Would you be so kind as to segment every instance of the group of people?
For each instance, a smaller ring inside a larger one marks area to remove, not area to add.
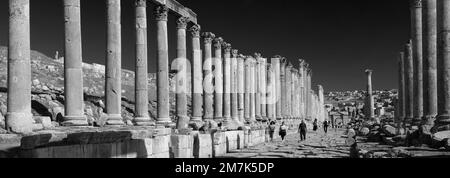
[[[302,120],[302,121],[299,125],[298,131],[300,134],[300,141],[305,141],[306,139],[307,130],[307,126],[304,120]],[[284,142],[287,132],[289,128],[286,124],[285,126],[285,122],[282,122],[282,123],[279,129],[279,135],[281,136],[282,140],[282,142]],[[268,129],[271,142],[272,141],[275,133],[276,127],[276,121],[270,121]],[[328,121],[324,121],[323,123],[323,127],[325,134],[327,134],[329,125],[329,123]],[[313,130],[315,133],[318,129],[318,121],[316,118],[313,123]]]

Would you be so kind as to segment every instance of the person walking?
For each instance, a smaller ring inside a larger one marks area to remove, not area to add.
[[[325,121],[323,124],[323,126],[325,134],[327,134],[328,129],[329,125],[328,121]]]
[[[317,131],[318,129],[318,122],[316,118],[313,123],[313,131]]]
[[[271,121],[269,126],[269,130],[270,140],[272,143],[273,141],[274,134],[276,127],[275,125],[276,125],[275,121]]]
[[[300,141],[305,141],[306,139],[307,127],[305,122],[304,121],[303,119],[300,125],[299,125]]]
[[[280,127],[279,135],[280,135],[282,139],[282,143],[284,142],[285,138],[286,134],[287,136],[287,131],[288,127],[284,124],[286,123],[284,121]]]

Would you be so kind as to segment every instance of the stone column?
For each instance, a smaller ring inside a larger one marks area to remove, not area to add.
[[[230,81],[231,85],[231,116],[233,120],[234,123],[240,123],[239,117],[239,113],[238,107],[239,109],[238,102],[238,81],[239,83],[238,76],[238,50],[232,50],[231,69],[231,77]]]
[[[323,116],[325,116],[324,109],[324,90],[322,85],[318,85],[318,116],[322,122],[324,122],[326,118]]]
[[[248,123],[252,124],[256,122],[257,121],[256,114],[256,106],[257,83],[256,73],[257,67],[257,60],[250,56],[251,60],[250,69],[250,79],[249,83],[251,87],[250,92],[250,122]]]
[[[266,89],[267,95],[266,100],[267,120],[271,121],[272,120],[276,119],[275,110],[276,93],[275,88],[275,74],[274,69],[272,64],[267,63],[266,69],[267,73],[267,82]]]
[[[296,75],[298,71],[296,69],[292,68],[292,74],[291,72],[292,77],[291,93],[292,97],[291,112],[293,119],[297,119],[297,111],[298,113],[297,104],[297,86],[297,80]]]
[[[429,126],[431,128],[434,124],[435,118],[437,115],[437,50],[437,0],[423,0],[423,16],[422,20],[423,28],[423,65],[424,69],[423,74],[423,93],[424,97],[423,104],[424,105],[423,112],[424,116],[422,124]]]
[[[286,115],[287,119],[292,119],[292,106],[291,108],[292,102],[292,69],[292,65],[293,64],[289,63],[286,68],[286,104],[285,103],[286,111]]]
[[[300,118],[303,119],[305,118],[305,94],[304,75],[304,60],[300,59],[299,62],[299,79],[300,97]]]
[[[311,91],[311,79],[312,71],[307,64],[306,74],[307,72],[306,80],[306,84],[307,102],[307,109],[306,107],[307,115],[307,119],[312,120],[313,120],[312,111],[313,107],[312,109],[313,100],[312,102],[313,97]]]
[[[245,109],[245,96],[244,98],[245,93],[245,89],[246,85],[245,80],[246,75],[245,70],[245,61],[244,63],[245,55],[244,57],[241,53],[237,58],[238,62],[238,69],[237,73],[238,83],[238,115],[240,123],[245,123],[244,111]]]
[[[203,113],[204,111],[203,119],[206,120],[210,120],[214,119],[214,107],[213,109],[214,103],[213,99],[214,97],[214,91],[215,89],[213,81],[214,79],[214,75],[212,69],[212,64],[213,60],[212,55],[212,42],[215,37],[214,33],[206,32],[201,35],[204,37],[204,69],[203,67],[204,73],[204,85],[203,83],[204,90],[204,94],[203,96],[204,100],[204,104]]]
[[[142,126],[146,126],[155,124],[151,120],[149,115],[148,102],[149,102],[148,95],[148,69],[147,34],[147,27],[146,0],[136,0],[135,9],[135,13],[136,47],[135,52],[136,56],[135,63],[136,63],[135,88],[135,116],[134,121],[135,125]]]
[[[286,70],[286,60],[287,59],[283,58],[281,60],[280,74],[281,82],[281,112],[282,120],[286,119],[287,115],[287,109],[286,105],[287,101],[287,90],[286,77],[287,79]]]
[[[223,118],[223,76],[222,53],[222,49],[223,39],[219,37],[214,40],[215,54],[213,64],[215,67],[214,74],[215,72],[215,86],[214,105],[214,119],[219,122],[222,122]]]
[[[260,63],[260,79],[261,103],[261,116],[262,120],[267,120],[267,74],[266,69],[267,71],[267,65],[266,60],[265,58],[261,58]]]
[[[295,119],[297,119],[297,121],[300,117],[300,92],[299,77],[298,72],[299,72],[296,68],[296,72],[294,73],[295,81],[295,88],[294,86],[295,93],[295,107],[293,108],[295,112]]]
[[[245,121],[250,123],[250,115],[251,109],[250,107],[252,91],[252,85],[254,81],[253,82],[252,75],[252,67],[253,63],[251,57],[247,56],[244,57],[246,57],[245,64],[245,89],[244,112]]]
[[[231,45],[227,43],[223,42],[224,58],[224,69],[223,73],[224,83],[223,104],[223,113],[224,125],[226,126],[230,126],[232,121],[231,114],[231,87],[232,89],[231,82],[231,59]]]
[[[200,41],[200,35],[201,27],[198,25],[193,25],[190,29],[192,37],[192,50],[193,48],[192,57],[193,62],[192,71],[193,86],[192,93],[192,112],[191,125],[195,125],[196,131],[200,126],[202,121],[203,113],[203,96],[202,98],[203,92],[203,68],[202,53]]]
[[[177,58],[175,62],[175,66],[172,66],[172,69],[178,70],[175,78],[176,82],[176,103],[177,125],[177,129],[181,130],[182,129],[187,129],[190,119],[187,114],[187,95],[186,97],[187,89],[187,72],[188,68],[187,66],[189,62],[187,61],[186,36],[186,32],[187,24],[190,20],[186,17],[180,17],[177,21]]]
[[[450,130],[450,80],[450,38],[449,40],[450,32],[450,0],[439,0],[437,8],[438,18],[438,55],[437,59],[438,73],[438,115],[435,123],[436,125],[434,131],[446,130]]]
[[[84,113],[83,73],[82,68],[82,50],[81,27],[80,0],[64,0],[65,28],[65,59],[64,63],[65,71],[65,116],[62,125],[67,126],[86,126],[88,125],[86,117]]]
[[[271,60],[272,66],[274,70],[274,74],[275,90],[275,100],[276,104],[275,105],[276,109],[275,111],[276,115],[276,119],[281,120],[282,118],[282,91],[281,72],[281,68],[280,64],[281,56],[274,56]]]
[[[29,0],[9,0],[9,37],[8,60],[8,83],[6,125],[6,130],[16,133],[29,133],[33,131],[33,120],[31,110],[31,70],[30,47],[30,21]]]
[[[255,112],[256,118],[259,122],[262,119],[261,114],[261,75],[260,77],[261,71],[261,54],[257,53],[254,54],[255,58],[255,69],[254,67],[255,88],[254,93],[255,91]]]
[[[168,8],[163,5],[159,5],[155,7],[154,14],[156,18],[157,34],[157,56],[158,66],[157,89],[157,120],[156,125],[162,125],[167,126],[173,123],[172,122],[170,117],[169,88],[169,67],[168,44],[167,24],[168,16]]]
[[[404,121],[404,125],[405,127],[409,127],[412,121],[414,115],[413,114],[413,110],[414,102],[413,104],[414,97],[413,88],[414,88],[413,84],[414,82],[413,78],[414,74],[412,51],[411,40],[405,47],[405,109],[406,115]]]
[[[413,125],[417,126],[420,125],[423,115],[423,76],[422,41],[422,0],[411,0],[412,28],[412,34],[413,44],[412,42],[413,49],[414,71],[414,112]]]
[[[398,120],[398,124],[402,124],[401,123],[404,119],[406,115],[405,108],[405,64],[404,66],[405,59],[404,52],[401,52],[399,58],[399,81],[398,98],[399,104],[396,106],[399,106],[395,109],[398,111],[399,117],[397,118]],[[400,125],[397,127],[399,128],[402,126]]]
[[[108,125],[124,125],[121,114],[122,107],[121,106],[122,93],[121,80],[121,15],[120,0],[107,0],[107,40],[106,63],[106,74],[105,89],[106,111],[108,115],[108,121],[105,123]]]
[[[367,111],[366,116],[368,119],[375,119],[374,108],[374,102],[372,86],[372,75],[373,71],[368,69],[365,72],[367,76],[367,87],[366,102],[367,106],[366,104]]]

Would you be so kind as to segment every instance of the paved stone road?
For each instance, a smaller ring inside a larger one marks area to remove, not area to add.
[[[287,139],[283,144],[280,140],[276,140],[271,143],[267,143],[246,149],[233,151],[222,157],[229,158],[345,158],[349,157],[349,147],[345,146],[345,138],[340,136],[342,136],[345,130],[336,130],[332,129],[326,135],[322,130],[315,132],[310,131],[307,135],[307,141],[299,142],[300,138],[299,134],[293,134],[287,137]]]

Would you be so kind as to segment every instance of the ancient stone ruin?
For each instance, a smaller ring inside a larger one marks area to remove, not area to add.
[[[241,54],[223,39],[210,32],[202,32],[195,13],[174,0],[135,0],[136,49],[135,54],[136,71],[125,71],[121,69],[121,0],[107,0],[107,31],[106,65],[104,69],[104,92],[102,91],[105,102],[97,104],[103,109],[96,118],[92,118],[86,109],[85,101],[90,91],[89,86],[84,86],[87,72],[83,70],[80,7],[80,0],[64,0],[65,44],[64,57],[56,60],[62,60],[64,75],[62,79],[65,87],[57,89],[61,93],[53,98],[58,98],[63,107],[54,107],[59,110],[50,117],[41,117],[32,113],[34,102],[33,86],[39,85],[37,80],[33,85],[30,43],[30,7],[30,0],[10,0],[9,8],[10,16],[7,79],[7,106],[2,107],[2,133],[0,157],[48,157],[53,158],[68,157],[77,158],[81,157],[176,158],[204,158],[220,156],[232,150],[240,149],[267,142],[266,126],[269,121],[285,122],[295,132],[301,120],[306,120],[310,126],[314,118],[323,123],[328,117],[324,105],[323,86],[318,86],[315,92],[311,82],[312,70],[306,60],[299,60],[300,67],[296,68],[282,56],[275,56],[268,59],[257,53],[250,55]],[[170,65],[168,50],[168,33],[167,27],[169,14],[177,15],[177,59]],[[157,51],[147,52],[147,21],[156,20],[157,36],[148,39],[157,39]],[[148,53],[157,53],[158,74],[154,78],[148,75]],[[134,100],[133,107],[123,106],[124,94],[130,90],[134,90]],[[149,112],[151,94],[156,96],[156,113]],[[146,9],[148,3],[155,3],[154,14],[149,18]],[[149,81],[154,81],[156,88],[155,93],[149,93]],[[131,119],[123,114],[124,107],[132,111]],[[188,65],[192,68],[191,77],[182,69]],[[134,88],[122,88],[124,83],[134,83]],[[175,76],[169,75],[174,66],[179,70]],[[175,113],[171,113],[171,100],[175,100]],[[175,94],[171,92],[171,81],[175,82]],[[187,42],[192,43],[192,49],[187,49]],[[187,50],[192,50],[192,56],[187,56]]]

